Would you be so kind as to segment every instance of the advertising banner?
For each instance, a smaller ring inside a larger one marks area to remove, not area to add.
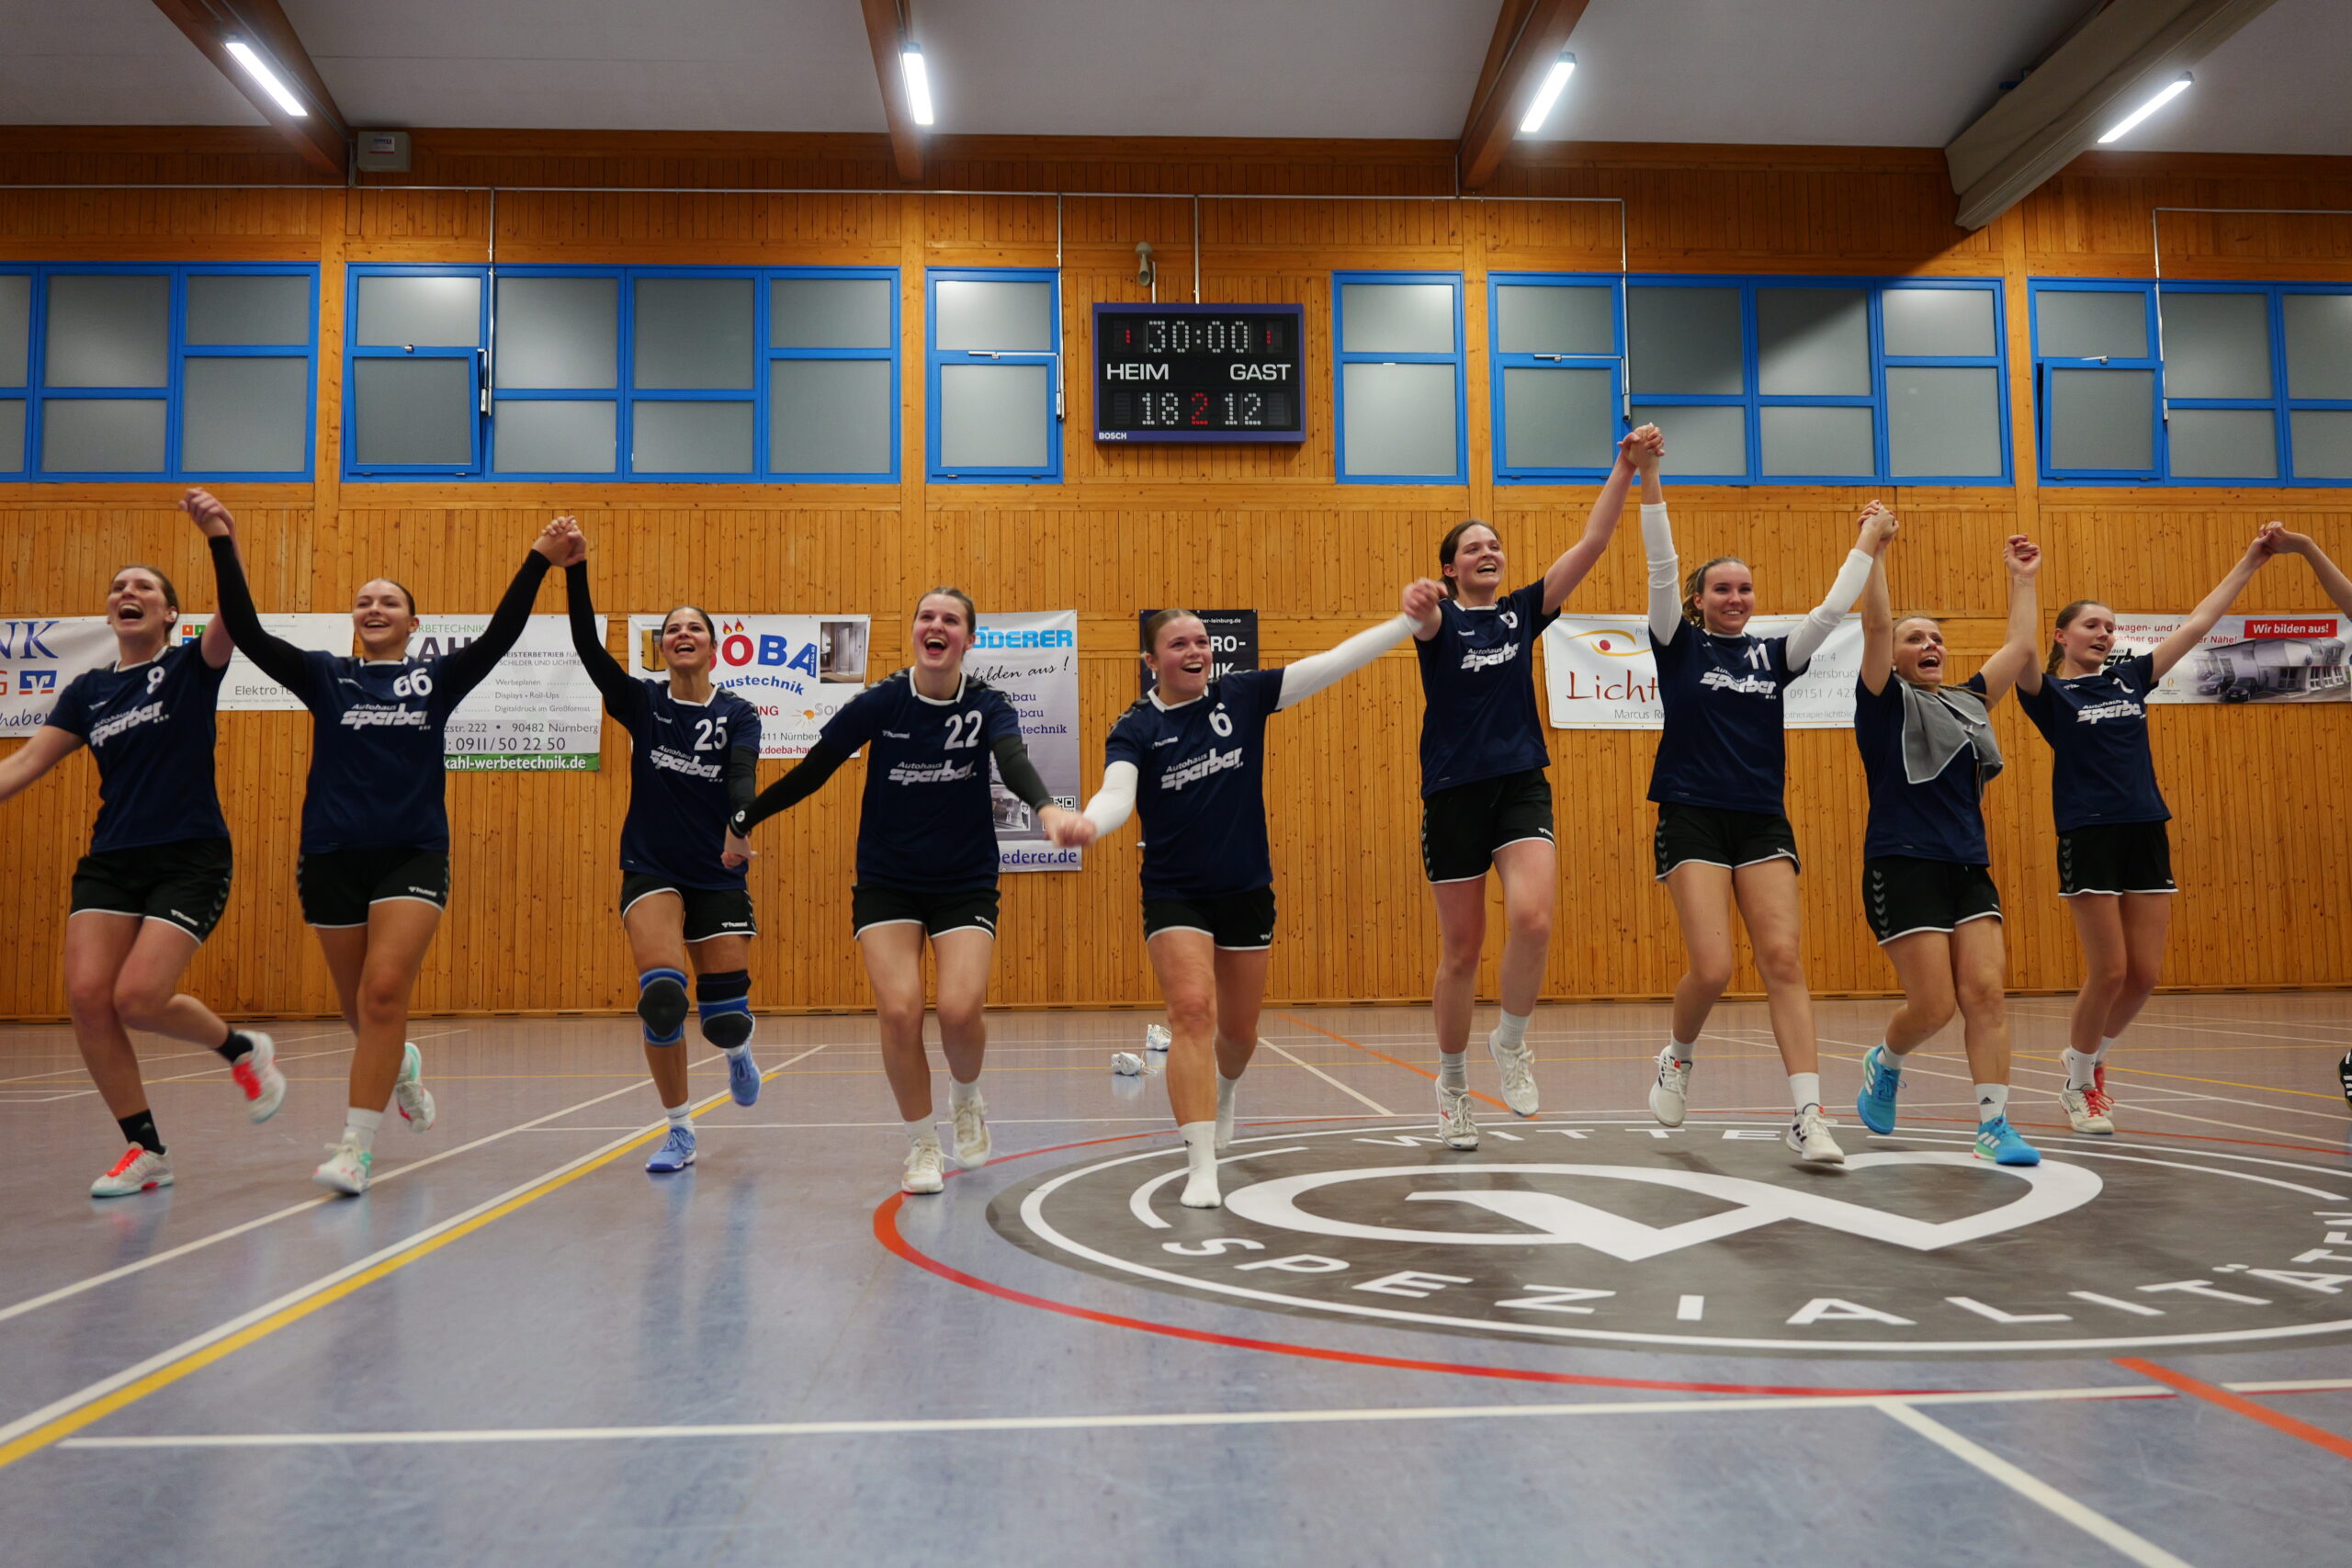
[[[103,616],[0,618],[0,739],[23,739],[43,725],[60,694],[78,673],[111,662],[116,654],[116,639]]]
[[[2352,635],[2346,617],[2331,613],[2222,616],[2211,633],[2167,673],[2147,698],[2150,703],[2352,702],[2352,670],[2347,669],[2346,649]],[[2116,639],[2108,658],[2110,665],[2151,650],[2184,623],[2184,615],[2119,615]]]
[[[1035,614],[982,615],[966,671],[1005,691],[1017,712],[1028,752],[1056,805],[1074,810],[1082,803],[1075,610]],[[990,764],[1001,871],[1013,872],[1080,869],[1081,851],[1054,847],[1045,837],[1028,807],[996,780]]]
[[[770,615],[728,615],[713,613],[718,641],[713,681],[751,703],[761,712],[763,759],[792,759],[805,756],[826,721],[866,684],[868,617]],[[659,651],[659,635],[665,615],[632,615],[628,619],[628,656],[622,660],[635,677],[660,676],[668,669]]]
[[[1212,640],[1211,681],[1220,680],[1236,671],[1256,671],[1259,667],[1258,613],[1253,610],[1198,611],[1197,613]],[[1138,658],[1139,695],[1148,695],[1156,684],[1155,678]],[[1142,627],[1157,611],[1138,611],[1138,649]]]
[[[1659,729],[1663,722],[1655,661],[1644,616],[1561,617],[1544,632],[1544,660],[1550,722],[1556,728]],[[1860,657],[1860,617],[1849,615],[1831,634],[1803,676],[1788,687],[1783,698],[1786,727],[1793,728],[1851,728]],[[1784,637],[1804,619],[1798,615],[1757,615],[1748,626],[1758,637]]]

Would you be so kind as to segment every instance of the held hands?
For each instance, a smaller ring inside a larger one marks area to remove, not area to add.
[[[1039,825],[1054,846],[1064,848],[1081,848],[1091,843],[1098,834],[1094,824],[1081,814],[1049,805],[1039,811]]]
[[[585,545],[575,518],[566,515],[552,520],[544,528],[531,547],[554,566],[565,566],[585,558]]]
[[[1882,502],[1873,499],[1858,518],[1859,533],[1856,547],[1874,557],[1880,555],[1899,532],[1900,521]]]
[[[2041,559],[2040,547],[2028,537],[2021,536],[2012,536],[2005,543],[2003,563],[2013,579],[2021,581],[2031,581],[2038,571]]]
[[[2310,536],[2290,531],[2282,522],[2273,521],[2266,524],[2258,532],[2255,543],[2267,556],[2270,554],[2310,555],[2314,543]]]
[[[1434,581],[1420,578],[1403,589],[1399,605],[1404,615],[1419,625],[1426,626],[1436,616],[1443,592]]]
[[[190,488],[178,504],[180,510],[188,514],[208,538],[233,537],[233,518],[225,506],[207,491],[200,488]]]
[[[1656,472],[1663,458],[1665,446],[1662,432],[1654,424],[1645,424],[1635,429],[1620,440],[1621,460],[1632,466],[1644,479]]]
[[[723,866],[731,871],[741,869],[760,852],[750,848],[747,838],[735,832],[730,829],[726,834],[721,860]]]

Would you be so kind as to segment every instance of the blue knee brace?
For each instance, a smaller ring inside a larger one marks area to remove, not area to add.
[[[640,997],[636,1010],[643,1024],[644,1038],[648,1043],[659,1045],[677,1044],[683,1038],[683,1027],[688,1009],[684,973],[673,968],[658,967],[642,972],[639,976]]]
[[[745,1044],[752,1036],[755,1021],[749,1004],[751,983],[748,969],[703,975],[696,980],[696,996],[701,1032],[707,1041],[723,1050],[733,1050]]]

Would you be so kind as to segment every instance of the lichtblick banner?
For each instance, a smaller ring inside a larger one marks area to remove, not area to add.
[[[1544,634],[1545,675],[1551,726],[1560,728],[1660,729],[1663,724],[1655,661],[1644,616],[1560,617]],[[1783,699],[1787,728],[1851,728],[1860,658],[1860,617],[1849,615],[1834,629],[1804,674],[1787,687]],[[1804,618],[1798,615],[1758,615],[1748,624],[1758,637],[1784,637]]]

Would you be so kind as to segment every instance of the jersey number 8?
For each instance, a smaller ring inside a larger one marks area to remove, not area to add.
[[[417,671],[396,677],[392,686],[393,695],[402,699],[412,696],[429,696],[434,687],[432,677],[425,671]]]
[[[984,722],[984,716],[978,712],[953,714],[949,715],[948,734],[944,749],[975,749],[978,744]]]

